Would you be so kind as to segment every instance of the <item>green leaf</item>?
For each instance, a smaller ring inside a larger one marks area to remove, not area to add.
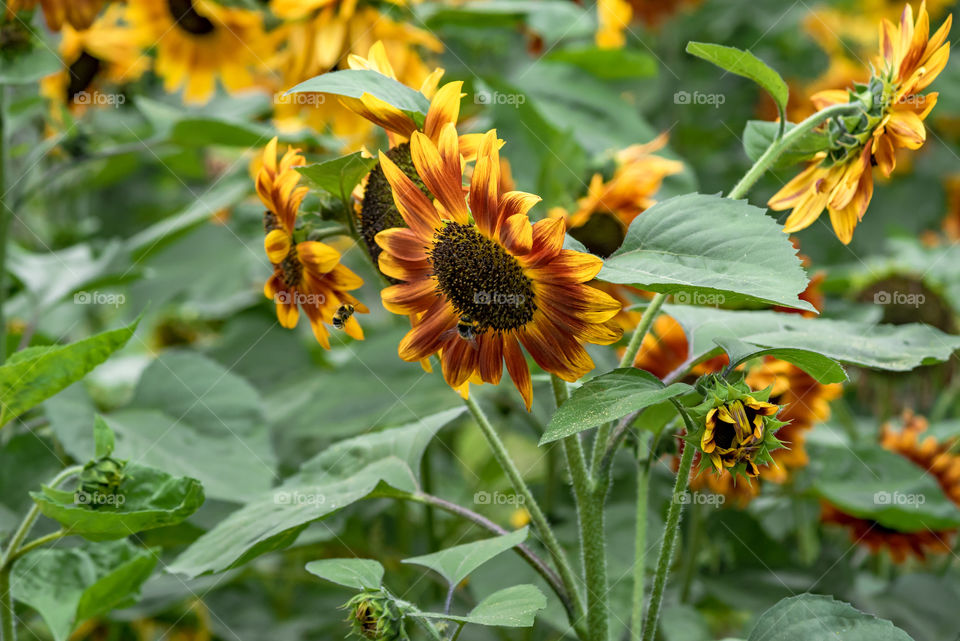
[[[656,76],[658,68],[655,60],[650,54],[625,48],[617,49],[601,48],[593,46],[552,50],[545,56],[545,60],[565,63],[578,67],[601,79],[610,80],[617,80]]]
[[[420,459],[428,442],[438,430],[463,412],[463,407],[426,417],[410,425],[356,437],[335,444],[303,465],[299,473],[272,491],[253,497],[247,505],[232,514],[200,538],[177,558],[169,569],[192,577],[211,572],[219,572],[242,564],[264,553],[290,546],[309,523],[328,516],[378,491],[385,493],[389,491],[412,492],[417,490]]]
[[[429,618],[440,618],[458,622],[500,627],[530,627],[534,624],[536,612],[545,608],[547,603],[546,598],[537,587],[527,584],[522,584],[500,590],[483,599],[467,616],[446,615],[437,613],[424,613],[420,615]]]
[[[368,93],[390,104],[412,117],[416,115],[425,116],[430,104],[423,94],[389,77],[372,70],[361,70],[347,69],[322,74],[305,81],[288,90],[285,94],[311,92],[318,92],[355,98],[360,98],[363,94]]]
[[[11,577],[11,591],[14,599],[37,610],[47,624],[56,641],[66,641],[79,624],[86,620],[107,614],[113,609],[128,607],[137,602],[141,585],[150,577],[158,558],[154,551],[137,547],[127,541],[94,544],[86,543],[76,547],[39,549],[32,551],[14,564]]]
[[[98,459],[109,456],[113,453],[115,446],[115,437],[113,432],[101,416],[97,415],[94,422],[94,432],[95,454],[94,458]]]
[[[774,164],[772,169],[784,169],[811,159],[815,154],[828,148],[830,144],[828,134],[815,130],[811,130],[783,152]],[[751,120],[747,122],[743,135],[743,146],[748,157],[753,161],[757,161],[775,139],[779,131],[780,123],[776,122]],[[797,125],[787,122],[785,126],[785,134]]]
[[[526,540],[529,528],[525,527],[511,533],[483,540],[456,546],[430,554],[404,559],[403,563],[419,565],[432,569],[442,576],[451,585],[457,585],[478,567],[505,551],[510,549]]]
[[[776,103],[781,114],[785,114],[789,91],[786,83],[778,73],[750,52],[731,47],[709,43],[689,42],[685,50],[691,54],[714,64],[730,72],[752,80],[769,93]]]
[[[101,333],[68,345],[26,349],[13,355],[0,369],[0,427],[12,419],[47,399],[83,377],[112,354],[125,345],[137,327],[139,319],[126,327]]]
[[[62,70],[61,60],[50,46],[40,41],[35,41],[32,49],[11,56],[5,55],[0,55],[0,85],[10,85],[34,83],[46,76]]]
[[[861,518],[874,520],[882,526],[904,532],[947,529],[960,526],[960,510],[944,493],[934,478],[903,457],[883,449],[878,444],[847,447],[843,445],[811,446],[811,460],[816,462],[817,473],[813,486],[818,495],[848,513]]]
[[[671,294],[680,294],[694,302],[718,304],[740,301],[751,301],[815,311],[809,303],[798,298],[807,286],[807,278],[793,246],[779,224],[762,209],[750,205],[745,201],[734,201],[715,195],[689,194],[659,202],[632,221],[622,245],[606,262],[597,279],[614,283],[635,285],[648,290]]]
[[[123,538],[138,532],[179,523],[195,512],[204,501],[203,487],[194,479],[174,476],[157,469],[132,463],[125,467],[125,477],[110,502],[94,506],[77,501],[73,492],[43,487],[41,492],[30,492],[31,497],[44,515],[59,522],[63,528],[92,541],[103,541]]]
[[[848,604],[823,595],[803,594],[783,599],[760,616],[746,641],[822,641],[826,639],[833,641],[912,641],[911,637],[890,622],[859,611]]]
[[[444,2],[423,3],[415,6],[415,11],[431,30],[441,29],[447,26],[465,26],[474,30],[481,28],[510,28],[521,24],[549,42],[564,38],[571,39],[592,36],[596,21],[586,8],[560,0],[479,0],[474,2],[456,5]]]
[[[760,348],[743,342],[731,337],[716,338],[716,343],[722,347],[729,357],[731,368],[751,359],[769,355],[796,365],[822,384],[845,382],[848,378],[842,366],[832,358],[812,351],[799,349],[767,348]]]
[[[842,363],[894,371],[908,371],[917,367],[947,360],[955,350],[960,349],[960,337],[945,334],[929,326],[920,324],[882,325],[817,318],[804,318],[798,315],[764,311],[732,311],[673,305],[666,305],[663,310],[678,321],[684,329],[690,344],[689,358],[699,357],[714,349],[718,341],[730,337],[761,348],[798,349],[819,353]]]
[[[377,158],[364,158],[360,151],[355,153],[298,168],[297,171],[307,178],[314,186],[329,193],[338,198],[346,198],[360,181],[371,169],[378,162]]]
[[[163,353],[143,371],[131,401],[126,407],[107,416],[107,422],[118,434],[117,455],[176,474],[195,477],[202,483],[206,496],[242,504],[250,495],[268,490],[278,478],[268,425],[258,391],[246,381],[204,356],[191,352],[173,350]]]
[[[378,561],[370,559],[352,558],[326,559],[309,562],[306,566],[306,570],[314,575],[337,584],[358,590],[377,589],[381,586],[384,573],[384,568]]]
[[[693,388],[683,383],[674,383],[667,387],[655,376],[646,371],[633,368],[617,369],[589,380],[575,390],[567,401],[563,403],[551,419],[546,431],[540,439],[540,445],[555,441],[607,422],[621,418],[633,412],[690,392]]]

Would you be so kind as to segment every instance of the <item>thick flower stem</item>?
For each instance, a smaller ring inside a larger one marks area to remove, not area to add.
[[[10,567],[5,567],[0,570],[0,641],[15,641],[16,637],[15,626],[15,617],[10,587]]]
[[[631,367],[644,339],[664,302],[667,294],[657,293],[651,300],[642,315],[639,324],[632,335],[618,366],[620,368]],[[594,442],[591,459],[591,467],[595,480],[599,477],[600,463],[607,448],[611,432],[614,426],[614,421],[601,425],[598,429]]]
[[[6,102],[6,87],[0,84],[0,197],[0,239],[0,366],[6,361],[6,346],[7,342],[6,323],[4,308],[6,289],[6,253],[8,242],[9,230],[12,213],[8,204],[12,200],[7,192],[7,143]]]
[[[679,534],[679,527],[684,503],[681,499],[687,490],[695,449],[691,444],[685,442],[668,512],[662,541],[658,557],[650,601],[644,624],[642,641],[653,641],[656,631],[666,585]],[[678,408],[685,422],[688,434],[693,431],[692,422],[684,410]]]
[[[584,605],[574,573],[565,552],[559,543],[543,512],[489,420],[472,396],[464,400],[468,408],[480,427],[490,446],[495,458],[510,480],[516,492],[524,498],[524,505],[539,533],[542,541],[556,564],[559,574],[579,616],[571,622],[581,639],[587,639],[586,632],[583,622]]]
[[[826,108],[810,116],[798,124],[780,138],[772,143],[729,193],[726,198],[735,199],[743,198],[764,173],[769,170],[780,156],[805,135],[827,120],[835,116],[843,115],[864,109],[861,103],[844,103]]]
[[[587,591],[587,636],[584,641],[608,641],[608,589],[604,505],[609,487],[609,475],[595,483],[590,476],[579,435],[575,434],[564,439],[563,443],[572,480],[577,509],[584,575]],[[568,392],[566,383],[554,375],[550,375],[558,408],[567,398]]]
[[[646,451],[645,439],[641,439],[637,454],[637,487],[635,537],[635,554],[633,572],[633,591],[631,615],[631,638],[639,641],[642,629],[643,606],[645,590],[646,546],[646,540],[650,463],[652,454]]]

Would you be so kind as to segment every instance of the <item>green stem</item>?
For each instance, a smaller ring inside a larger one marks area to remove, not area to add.
[[[65,537],[71,533],[67,530],[61,529],[33,540],[19,548],[10,558],[10,563],[24,556],[34,549],[41,547],[47,544]]]
[[[637,327],[632,335],[618,366],[620,368],[632,367],[643,341],[666,298],[665,294],[657,293],[651,300],[642,315]],[[609,422],[600,426],[594,439],[591,460],[591,468],[596,480],[599,475],[600,464],[608,445],[610,435],[616,422]]]
[[[587,592],[587,638],[591,641],[608,641],[608,610],[607,603],[608,587],[605,533],[604,505],[609,484],[609,475],[599,483],[594,484],[587,467],[579,434],[574,434],[564,439],[563,443],[571,476],[577,508],[584,576]],[[565,382],[555,375],[550,375],[557,407],[568,399],[568,389]]]
[[[16,637],[14,607],[10,587],[10,567],[5,567],[0,570],[0,641],[15,641]]]
[[[844,103],[826,108],[810,116],[798,124],[769,146],[753,165],[728,194],[726,198],[735,199],[743,198],[759,179],[776,161],[784,152],[808,133],[830,118],[861,110],[863,106],[859,103]]]
[[[6,346],[7,342],[6,319],[4,312],[4,307],[6,292],[6,255],[9,233],[10,221],[12,214],[7,203],[12,202],[7,192],[7,150],[6,95],[7,87],[0,85],[0,195],[3,195],[0,199],[0,366],[6,361]]]
[[[650,601],[644,625],[642,641],[653,641],[656,631],[666,585],[679,534],[679,528],[684,502],[681,500],[687,488],[695,450],[694,446],[685,442],[681,458],[670,505],[668,511],[663,537],[658,557]],[[694,431],[692,422],[684,409],[677,407],[684,420],[688,434]]]
[[[703,506],[696,504],[692,504],[690,510],[690,518],[688,522],[688,532],[681,583],[680,602],[685,604],[688,600],[697,567],[697,557],[701,542],[703,515]]]
[[[543,543],[554,560],[561,578],[578,614],[577,618],[571,622],[580,637],[585,638],[586,632],[582,623],[582,616],[585,611],[582,598],[571,566],[565,552],[559,543],[543,512],[486,415],[472,396],[464,400],[466,404],[488,442],[495,458],[510,480],[516,492],[522,496],[525,502],[524,506],[530,514],[531,520],[537,528]]]
[[[631,616],[631,638],[639,640],[641,636],[645,582],[646,550],[646,535],[650,464],[652,453],[645,445],[646,439],[640,439],[637,456],[637,486],[636,509],[635,542],[635,555],[633,571],[633,592]],[[644,454],[643,450],[648,450],[645,457],[641,458]]]

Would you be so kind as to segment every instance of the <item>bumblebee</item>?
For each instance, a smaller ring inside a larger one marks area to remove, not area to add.
[[[350,304],[344,304],[339,307],[333,316],[332,323],[335,328],[339,330],[343,329],[346,322],[354,314],[354,306]]]

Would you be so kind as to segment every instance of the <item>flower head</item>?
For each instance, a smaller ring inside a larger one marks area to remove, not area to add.
[[[285,328],[296,327],[300,307],[308,317],[316,340],[326,348],[330,347],[328,331],[324,324],[334,324],[334,318],[341,306],[352,305],[355,311],[368,312],[367,308],[348,292],[360,288],[364,282],[348,268],[340,264],[340,255],[337,250],[321,242],[302,239],[296,227],[296,220],[300,205],[307,192],[307,187],[297,186],[301,176],[294,167],[306,164],[304,158],[294,149],[289,149],[277,163],[277,138],[273,138],[264,150],[262,165],[256,179],[257,193],[267,209],[264,215],[265,237],[265,250],[274,270],[264,287],[264,294],[275,301],[279,323]],[[355,317],[351,315],[342,322],[342,329],[352,338],[363,339],[363,332]]]
[[[383,248],[379,263],[383,273],[402,282],[382,290],[383,303],[391,312],[413,316],[416,325],[399,344],[400,357],[411,362],[439,353],[446,382],[456,389],[472,379],[497,384],[504,364],[529,409],[532,401],[532,382],[521,344],[543,369],[572,382],[594,367],[581,343],[611,344],[623,333],[610,321],[621,306],[613,298],[585,284],[599,272],[603,262],[595,256],[563,249],[565,227],[561,219],[550,218],[531,224],[527,213],[539,200],[538,196],[516,191],[503,191],[500,178],[499,142],[494,131],[486,132],[480,143],[467,197],[463,187],[464,163],[455,127],[450,122],[440,131],[436,145],[427,134],[413,131],[410,142],[413,166],[435,200],[431,200],[385,153],[380,154],[381,167],[393,191],[395,203],[408,228],[389,229],[378,234],[375,241]]]
[[[399,641],[408,638],[403,623],[403,614],[398,606],[390,597],[379,590],[375,591],[369,590],[357,594],[343,606],[347,611],[352,633],[357,637],[374,641]]]
[[[945,67],[951,46],[946,40],[951,24],[951,15],[931,37],[926,5],[922,2],[915,23],[911,6],[905,6],[898,26],[885,19],[880,28],[880,56],[878,69],[867,84],[858,84],[851,90],[826,90],[813,96],[812,101],[818,109],[845,103],[860,106],[856,113],[831,119],[827,127],[831,147],[816,156],[812,163],[772,197],[768,203],[772,210],[792,210],[785,223],[784,232],[791,233],[808,227],[827,209],[836,235],[845,245],[852,240],[854,228],[863,217],[872,197],[873,185],[872,168],[875,164],[886,177],[896,168],[896,149],[919,150],[926,138],[924,120],[936,104],[937,93],[921,94]]]

